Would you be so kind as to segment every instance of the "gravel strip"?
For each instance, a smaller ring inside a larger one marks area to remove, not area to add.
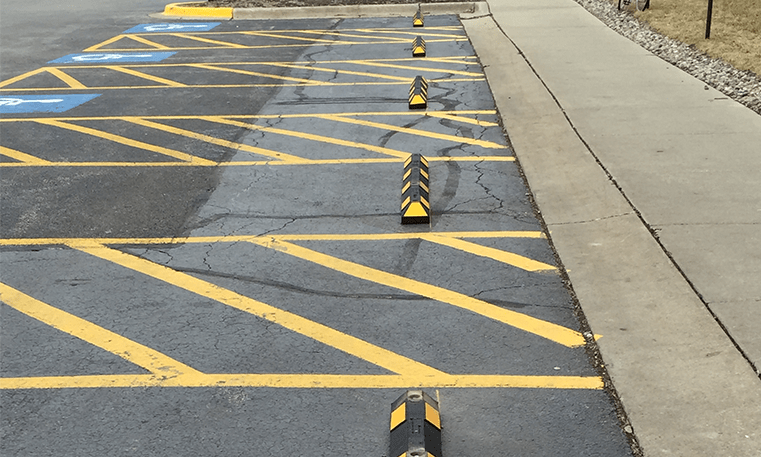
[[[628,11],[618,11],[617,5],[605,0],[574,0],[615,31],[635,42],[647,50],[690,74],[761,115],[761,77],[750,71],[742,71],[719,59],[713,58],[698,50],[677,40],[671,39],[652,30],[649,25],[638,20]]]

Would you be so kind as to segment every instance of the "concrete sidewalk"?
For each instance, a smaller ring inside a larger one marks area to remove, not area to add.
[[[761,456],[761,382],[755,367],[761,367],[761,167],[761,117],[614,32],[572,0],[489,0],[491,15],[463,21],[482,62],[507,131],[592,330],[601,335],[600,350],[645,455],[704,456]]]

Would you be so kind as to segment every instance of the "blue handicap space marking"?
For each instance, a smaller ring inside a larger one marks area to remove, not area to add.
[[[122,33],[124,34],[137,33],[150,33],[173,32],[204,32],[209,31],[221,23],[219,22],[212,22],[210,23],[168,23],[140,24]]]
[[[146,62],[159,62],[175,54],[175,52],[101,52],[97,53],[90,53],[70,54],[47,63],[54,64],[85,63],[94,63],[92,64],[105,63]]]
[[[0,114],[16,114],[42,112],[59,113],[64,112],[89,101],[99,96],[101,94],[57,94],[53,95],[0,95]]]

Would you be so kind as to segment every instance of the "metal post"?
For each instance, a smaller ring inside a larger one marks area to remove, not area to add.
[[[705,38],[708,39],[710,38],[711,23],[712,15],[713,0],[708,0],[708,7],[707,14],[706,27]]]

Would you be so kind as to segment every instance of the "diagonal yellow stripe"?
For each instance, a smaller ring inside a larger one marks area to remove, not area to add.
[[[233,142],[186,130],[140,118],[130,117],[125,117],[125,121],[151,128],[168,132],[176,135],[180,135],[225,147],[232,149],[239,150],[291,163],[310,163],[313,161],[295,156],[252,146],[240,143]]]
[[[466,295],[436,286],[368,267],[314,251],[297,245],[272,238],[250,239],[250,242],[282,252],[355,277],[426,297],[470,311],[547,339],[568,347],[584,346],[585,342],[583,335],[576,331],[520,313],[498,307]]]
[[[22,152],[11,149],[6,147],[0,146],[0,154],[1,154],[19,161],[24,164],[37,165],[50,165],[54,163]]]
[[[53,307],[0,282],[0,300],[15,309],[52,327],[81,339],[93,345],[112,353],[153,373],[158,375],[174,377],[184,375],[200,375],[200,372],[161,353],[57,308]]]
[[[130,34],[125,36],[126,37],[140,43],[145,44],[153,48],[163,50],[170,49],[169,47],[152,41],[138,35]]]
[[[188,66],[193,67],[217,71],[257,76],[272,79],[291,81],[305,84],[306,85],[329,85],[330,83],[315,81],[303,78],[299,78],[283,76],[272,74],[236,69],[221,67],[205,64],[188,64]]]
[[[215,162],[187,154],[174,150],[146,143],[94,129],[73,124],[58,121],[50,119],[38,118],[35,122],[48,125],[79,132],[129,146],[154,152],[172,157],[188,162],[195,163],[201,165],[216,165]]]
[[[555,267],[517,254],[483,246],[456,238],[446,236],[422,234],[421,238],[427,241],[449,247],[476,255],[489,258],[530,272],[549,271],[557,271]]]
[[[187,85],[171,80],[159,77],[135,70],[130,68],[126,68],[121,66],[103,66],[109,69],[115,71],[134,76],[144,79],[152,81],[172,87],[187,87]]]
[[[47,68],[43,67],[23,74],[0,82],[0,88],[3,88],[7,86],[35,75],[47,71]],[[29,90],[23,88],[19,90]]]
[[[319,135],[276,128],[261,126],[242,122],[215,116],[208,116],[203,118],[212,122],[222,123],[241,127],[256,130],[295,137],[304,139],[353,148],[362,149],[382,154],[400,158],[405,158],[409,156],[409,153],[388,148],[350,141]]]
[[[500,125],[497,123],[488,121],[484,121],[460,115],[454,115],[430,111],[427,111],[425,114],[430,117],[445,119],[450,120],[455,122],[466,123],[486,127],[494,127]]]
[[[508,147],[493,142],[482,140],[432,132],[388,124],[345,117],[338,115],[321,115],[320,118],[357,125],[361,125],[390,131],[394,131],[422,137],[442,140],[462,144],[467,144],[474,145],[486,148],[497,149],[505,149]]]
[[[470,72],[448,69],[421,67],[417,67],[384,63],[376,61],[364,60],[356,60],[352,61],[346,61],[347,63],[351,63],[359,65],[373,66],[377,67],[401,69],[419,71],[432,72],[436,72],[459,75],[466,76],[471,76],[475,77],[484,75],[482,73]]]
[[[71,88],[76,89],[86,89],[87,87],[77,80],[69,75],[65,73],[60,69],[51,67],[52,68],[46,68],[47,72],[55,76],[65,83]]]
[[[190,35],[179,33],[171,33],[170,35],[195,41],[224,46],[230,48],[249,48],[249,46],[241,45],[236,43],[226,42],[205,38],[198,36]]]
[[[409,77],[403,77],[387,75],[377,73],[361,72],[328,68],[323,68],[314,66],[280,63],[273,63],[270,65],[280,67],[301,69],[315,71],[327,72],[337,74],[343,74],[359,76],[364,76],[379,79],[385,79],[407,83],[409,83]]]
[[[103,47],[121,40],[128,37],[125,35],[118,35],[98,44],[92,46],[84,50],[84,52],[90,52],[99,50]],[[123,51],[133,51],[136,49],[126,49]],[[112,49],[108,49],[108,51],[115,51]]]
[[[138,272],[199,295],[252,314],[266,320],[362,359],[393,372],[403,374],[418,374],[422,376],[444,375],[443,372],[329,327],[229,290],[158,264],[94,243],[68,243],[70,247]]]

